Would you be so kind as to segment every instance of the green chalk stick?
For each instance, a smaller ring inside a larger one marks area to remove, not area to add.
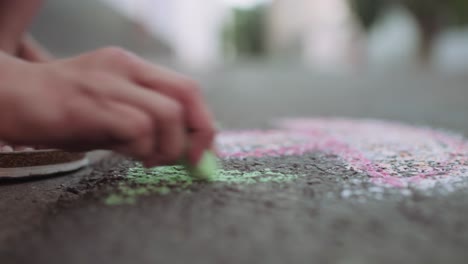
[[[218,161],[216,155],[211,151],[205,151],[202,156],[198,164],[195,166],[186,165],[186,167],[191,177],[196,179],[205,180],[214,180],[215,177],[218,170]]]

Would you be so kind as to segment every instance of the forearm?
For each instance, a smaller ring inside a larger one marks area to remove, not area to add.
[[[0,49],[10,54],[15,54],[20,41],[28,27],[41,5],[42,0],[0,0]]]

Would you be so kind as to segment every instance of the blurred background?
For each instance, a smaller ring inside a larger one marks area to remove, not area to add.
[[[293,116],[339,116],[389,119],[456,130],[468,135],[468,13],[468,1],[462,0],[196,0],[47,0],[31,29],[33,35],[56,55],[67,56],[109,45],[117,45],[127,48],[152,61],[191,75],[198,80],[206,90],[208,100],[220,122],[227,128],[264,127],[274,118]]]

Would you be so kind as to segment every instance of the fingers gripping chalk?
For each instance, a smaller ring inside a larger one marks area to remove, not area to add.
[[[206,181],[214,180],[216,173],[218,169],[218,163],[216,155],[212,152],[213,151],[208,150],[203,153],[203,154],[200,160],[196,166],[192,166],[187,163],[184,163],[187,170],[192,178],[203,180],[208,180]]]

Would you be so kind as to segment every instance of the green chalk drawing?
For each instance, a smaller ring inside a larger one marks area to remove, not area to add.
[[[246,172],[235,170],[218,170],[215,181],[227,183],[232,184],[250,184],[270,182],[274,182],[279,183],[284,182],[291,181],[298,178],[298,175],[292,175],[284,174],[279,172],[275,172],[269,169],[263,169],[265,170],[258,171]]]
[[[130,204],[135,203],[138,197],[143,195],[156,194],[164,195],[173,191],[180,191],[185,190],[195,182],[206,182],[206,180],[199,179],[191,177],[190,172],[183,166],[169,166],[147,169],[139,165],[129,169],[127,174],[126,181],[122,182],[118,185],[116,193],[112,194],[105,199],[105,203],[109,205]],[[218,169],[209,181],[230,184],[251,184],[272,182],[277,183],[288,182],[297,179],[301,175],[294,175],[286,174],[266,169],[258,171],[246,171]]]
[[[108,205],[113,205],[130,204],[134,204],[136,201],[135,197],[130,197],[125,194],[126,195],[118,194],[112,194],[105,199],[105,203]]]

